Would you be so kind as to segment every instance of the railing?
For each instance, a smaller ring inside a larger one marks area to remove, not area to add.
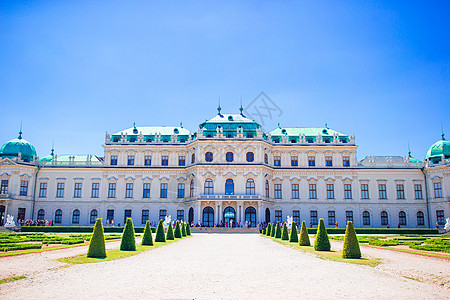
[[[198,196],[191,197],[186,200],[191,201],[201,200],[214,201],[225,201],[229,200],[234,201],[262,201],[273,202],[273,199],[259,195],[196,195]]]

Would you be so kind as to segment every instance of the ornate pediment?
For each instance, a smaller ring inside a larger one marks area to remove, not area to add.
[[[0,165],[15,165],[17,164],[8,158],[2,158],[4,159],[0,160]]]

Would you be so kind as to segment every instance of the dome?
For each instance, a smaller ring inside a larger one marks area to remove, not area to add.
[[[33,161],[33,156],[37,158],[37,153],[33,145],[21,137],[23,136],[21,131],[18,138],[9,141],[3,144],[0,150],[0,156],[12,158],[13,157],[18,157],[20,152],[22,160],[27,161]]]
[[[442,134],[442,139],[439,141],[433,144],[428,150],[426,156],[427,159],[430,159],[434,161],[438,161],[439,160],[444,156],[444,158],[450,158],[450,141],[446,141],[444,137],[444,134]]]

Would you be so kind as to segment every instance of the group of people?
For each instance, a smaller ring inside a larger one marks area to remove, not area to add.
[[[35,220],[37,219],[32,220],[28,220],[18,219],[16,223],[16,225],[21,226],[53,226],[54,224],[54,222],[50,220]]]

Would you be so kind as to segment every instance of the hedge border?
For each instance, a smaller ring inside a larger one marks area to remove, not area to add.
[[[73,226],[21,226],[21,232],[36,232],[57,233],[93,233],[93,227]],[[125,227],[104,227],[104,233],[122,233]],[[143,233],[145,228],[146,227],[134,227],[136,233]],[[151,226],[152,233],[156,233],[156,228]]]

